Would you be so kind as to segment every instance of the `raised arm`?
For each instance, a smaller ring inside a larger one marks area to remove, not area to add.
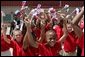
[[[30,20],[25,19],[24,22],[25,20],[25,24],[27,28],[27,29],[23,42],[23,47],[26,48],[27,48],[30,43],[31,46],[36,47],[37,47],[37,43],[38,42],[34,41],[31,31],[32,33],[31,28],[31,24]],[[29,41],[29,44],[28,43]]]
[[[78,25],[72,24],[73,29],[75,33],[78,38],[81,38],[82,34],[82,30],[81,29]]]
[[[83,6],[80,12],[79,11],[79,15],[78,13],[74,18],[73,17],[72,24],[77,24],[77,26],[82,17],[84,13],[84,6]]]
[[[75,33],[78,37],[79,39],[82,35],[82,31],[78,25],[78,24],[82,17],[84,13],[84,7],[82,7],[81,12],[75,16],[71,23],[72,23],[72,27],[73,27]]]
[[[38,41],[40,42],[44,42],[43,41],[45,38],[45,24],[46,26],[45,20],[42,20],[41,23],[41,35],[39,36],[41,36]]]
[[[2,26],[1,34],[2,32],[4,39],[5,43],[6,41],[9,45],[10,44],[10,40],[11,39],[7,38],[6,31],[6,27],[4,25],[0,25]]]
[[[66,27],[67,22],[64,18],[63,23],[63,34],[59,40],[58,41],[62,43],[62,41],[63,43],[66,38],[68,34],[67,29],[67,25]]]

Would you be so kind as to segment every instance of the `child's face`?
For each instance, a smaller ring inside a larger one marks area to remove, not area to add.
[[[67,28],[68,32],[72,32],[72,28],[71,24],[67,24]]]
[[[51,47],[55,45],[56,41],[56,35],[52,32],[48,32],[50,33],[46,34],[46,40],[47,42]]]
[[[14,34],[13,32],[15,39],[19,42],[21,42],[22,38],[22,35],[21,31],[14,31]]]

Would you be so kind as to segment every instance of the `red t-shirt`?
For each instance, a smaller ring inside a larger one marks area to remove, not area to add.
[[[24,56],[24,52],[23,51],[14,40],[11,40],[11,35],[10,37],[10,35],[6,35],[8,36],[6,37],[12,41],[10,41],[10,44],[6,43],[3,38],[3,35],[1,38],[1,51],[5,51],[9,49],[9,48],[13,48],[13,56]]]
[[[45,27],[45,31],[48,31],[49,30],[51,25],[49,24],[51,23],[47,23]]]
[[[56,43],[53,47],[50,47],[47,43],[45,46],[49,51],[52,56],[58,56],[59,54],[60,49],[61,51],[61,44],[57,42]]]
[[[59,40],[63,34],[62,29],[59,25],[55,25],[53,28],[56,32],[57,38],[58,36],[57,40]]]
[[[9,49],[10,48],[8,42],[7,44],[4,40],[4,36],[2,34],[1,36],[1,51],[5,51]],[[8,37],[9,39],[9,36]]]
[[[82,37],[77,39],[77,45],[81,48],[82,52],[81,56],[82,55],[85,55],[83,54],[84,52],[84,33],[82,33]]]
[[[82,33],[82,37],[77,39],[77,43],[81,49],[84,48],[84,33]]]
[[[50,54],[46,48],[41,44],[38,44],[38,48],[33,47],[29,46],[28,50],[30,50],[32,54],[32,56],[50,56]]]
[[[82,50],[81,56],[84,56],[84,47]]]
[[[18,44],[20,48],[22,48],[23,42],[22,40],[22,42],[18,42],[15,40],[17,44]]]
[[[23,49],[18,45],[16,41],[12,40],[11,39],[10,46],[12,49],[13,47],[13,56],[24,56],[25,55]]]
[[[77,44],[76,43],[77,38],[76,37],[74,33],[75,32],[70,32],[72,33],[68,33],[68,35],[64,42],[64,50],[67,52],[74,52],[76,49]]]
[[[33,56],[29,48],[28,47],[25,51],[23,48],[24,54],[26,56]]]

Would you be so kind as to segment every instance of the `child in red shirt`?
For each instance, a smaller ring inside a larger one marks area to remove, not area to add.
[[[45,46],[51,54],[51,56],[59,56],[59,52],[61,49],[61,44],[56,41],[56,36],[57,38],[55,31],[53,30],[48,30],[46,33],[46,38],[47,44],[46,42]]]

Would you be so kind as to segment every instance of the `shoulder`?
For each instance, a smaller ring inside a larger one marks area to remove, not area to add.
[[[45,45],[41,43],[38,43],[38,47],[41,48],[45,48]]]
[[[60,29],[62,28],[58,25],[56,25],[52,28],[55,29]]]
[[[19,46],[15,40],[13,39],[11,39],[10,43],[11,47],[19,47]]]

